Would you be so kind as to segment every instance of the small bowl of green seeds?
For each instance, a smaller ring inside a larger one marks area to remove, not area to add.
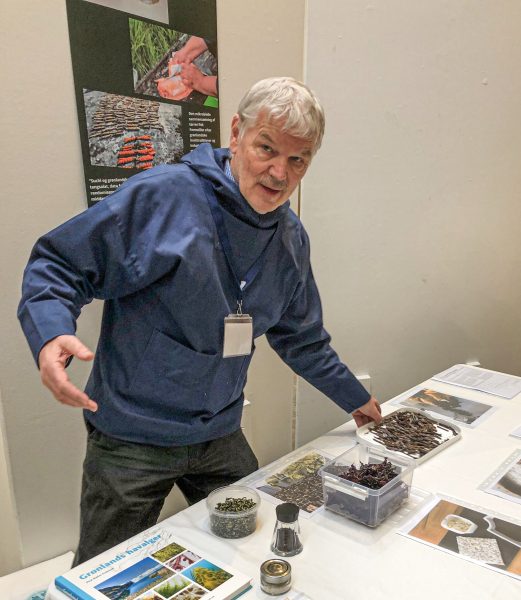
[[[206,501],[210,517],[210,530],[217,536],[223,538],[241,538],[249,535],[255,531],[257,522],[257,512],[260,501],[259,495],[256,491],[245,486],[233,485],[216,489],[207,497]]]

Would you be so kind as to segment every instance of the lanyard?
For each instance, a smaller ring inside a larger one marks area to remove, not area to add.
[[[255,261],[241,280],[237,275],[233,267],[231,244],[227,233],[221,208],[209,181],[205,179],[202,180],[206,196],[217,231],[220,242],[225,256],[228,267],[236,287],[237,298],[238,314],[242,314],[242,310],[243,292],[259,273],[264,262],[267,250],[276,233],[278,226],[278,222],[275,226],[275,230],[274,234]]]

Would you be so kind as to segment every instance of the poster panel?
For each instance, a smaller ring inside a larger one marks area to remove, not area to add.
[[[216,6],[215,0],[66,0],[72,64],[88,206],[92,205],[119,187],[128,177],[161,164],[172,164],[200,143],[207,142],[216,147],[220,146]]]

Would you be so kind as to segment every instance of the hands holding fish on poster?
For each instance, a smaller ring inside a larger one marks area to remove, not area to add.
[[[208,45],[203,38],[195,36],[191,36],[185,45],[177,51],[173,52],[168,64],[168,77],[156,80],[159,94],[164,97],[175,100],[179,100],[186,97],[194,90],[206,95],[217,96],[217,76],[213,75],[207,75],[201,71],[198,67],[193,64],[194,60],[208,49]]]

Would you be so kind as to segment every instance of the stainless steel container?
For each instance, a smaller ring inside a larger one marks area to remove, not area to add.
[[[261,564],[260,571],[260,582],[262,591],[270,595],[280,595],[288,592],[291,588],[291,566],[287,561],[280,559],[268,559]]]

